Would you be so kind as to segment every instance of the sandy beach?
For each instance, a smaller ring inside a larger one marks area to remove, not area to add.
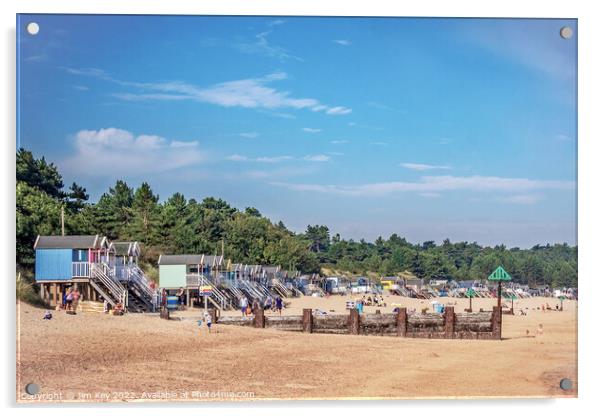
[[[370,336],[308,334],[218,325],[208,334],[205,326],[200,330],[195,319],[201,316],[200,310],[174,313],[183,320],[165,321],[154,315],[131,314],[121,317],[90,313],[72,316],[56,311],[51,321],[42,320],[43,310],[24,304],[18,304],[17,387],[18,402],[60,401],[225,400],[386,398],[503,397],[575,397],[577,393],[577,301],[564,301],[564,312],[535,310],[547,302],[553,309],[559,301],[548,298],[532,298],[515,301],[515,312],[522,308],[528,315],[503,315],[503,341],[436,340]],[[333,296],[329,298],[304,297],[292,300],[283,314],[301,314],[302,308],[317,308],[328,313],[345,313],[345,302],[355,296]],[[431,306],[431,300],[420,300],[386,295],[387,307],[367,307],[366,312],[371,313],[378,309],[386,313],[400,305],[419,310]],[[468,307],[468,299],[440,298],[442,304],[452,303],[458,312]],[[491,309],[496,299],[473,299],[473,309]],[[40,385],[39,396],[30,396],[22,393],[29,382]],[[563,391],[558,386],[561,378],[569,378],[574,382],[572,391]],[[544,326],[544,335],[536,338],[535,333],[539,323]]]

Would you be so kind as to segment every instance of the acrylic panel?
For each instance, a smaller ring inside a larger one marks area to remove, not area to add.
[[[18,403],[235,400],[577,397],[577,19],[553,19],[261,16],[204,16],[21,14],[17,16],[16,280],[18,300],[17,399]]]

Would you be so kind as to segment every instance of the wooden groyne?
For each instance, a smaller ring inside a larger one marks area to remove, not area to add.
[[[357,310],[352,309],[349,314],[314,315],[312,309],[304,309],[302,316],[265,316],[262,309],[257,310],[253,317],[221,317],[216,321],[220,324],[246,326],[258,328],[270,328],[280,330],[313,333],[393,336],[413,338],[460,339],[500,340],[502,319],[501,311],[498,307],[494,307],[492,312],[460,313],[455,313],[453,307],[446,307],[444,313],[408,314],[406,308],[402,308],[396,313],[359,314]]]

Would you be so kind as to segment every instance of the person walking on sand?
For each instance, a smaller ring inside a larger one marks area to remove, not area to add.
[[[283,306],[283,302],[281,297],[279,296],[277,296],[276,301],[276,307],[280,316],[281,316]]]
[[[248,304],[248,301],[246,297],[242,296],[241,297],[239,303],[239,304],[243,318],[245,316]]]
[[[68,312],[72,310],[73,297],[73,293],[72,288],[70,288],[67,290],[66,299],[66,309]]]
[[[204,315],[204,319],[206,323],[208,330],[209,335],[211,332],[212,319],[210,314],[206,311],[205,311]]]
[[[78,305],[81,295],[79,291],[76,286],[72,294],[72,306],[74,312],[75,310],[76,312]]]

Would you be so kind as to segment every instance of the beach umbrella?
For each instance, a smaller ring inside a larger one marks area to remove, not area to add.
[[[471,312],[472,310],[472,298],[476,296],[476,293],[472,287],[466,291],[465,296],[469,298],[469,308]]]
[[[494,271],[488,278],[488,280],[493,281],[498,281],[498,308],[502,309],[501,308],[502,285],[502,281],[511,281],[511,276],[504,270],[502,266],[498,266]]]

